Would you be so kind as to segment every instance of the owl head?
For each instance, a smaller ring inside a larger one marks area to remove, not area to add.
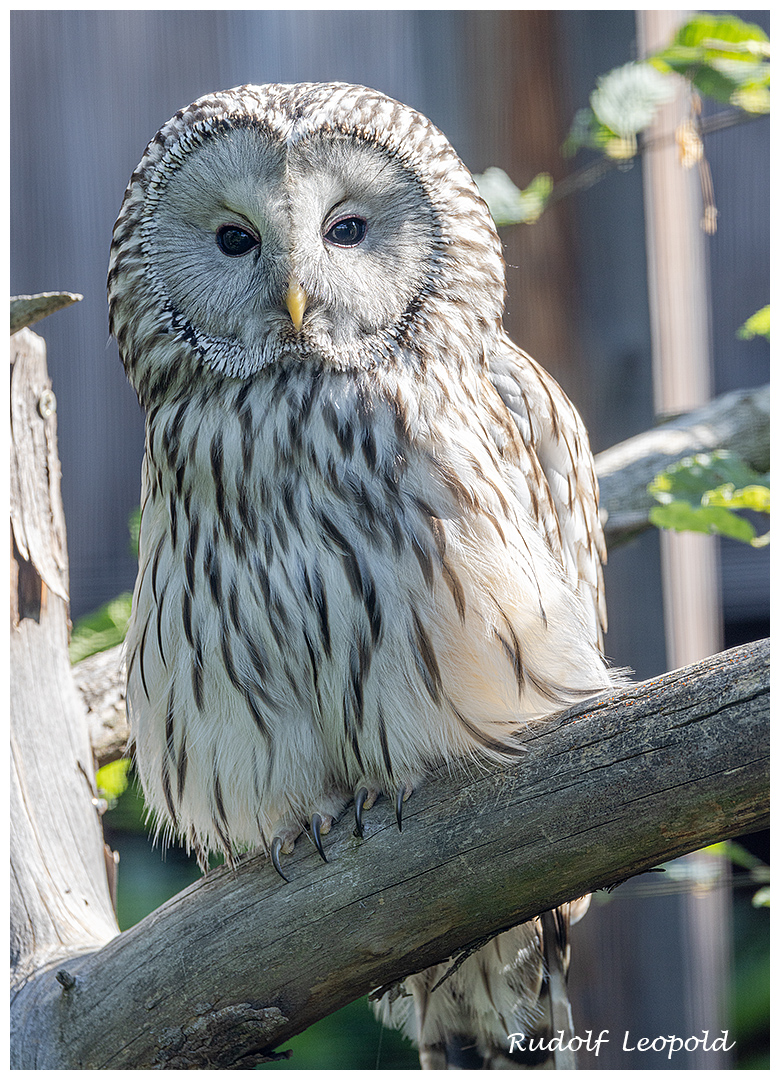
[[[445,137],[422,115],[372,89],[336,83],[246,86],[205,96],[177,113],[154,137],[130,180],[114,231],[108,284],[111,327],[129,375],[144,403],[195,377],[248,378],[284,359],[342,370],[403,364],[423,367],[432,354],[462,363],[490,352],[488,339],[500,331],[504,299],[504,266],[496,230],[472,178]]]

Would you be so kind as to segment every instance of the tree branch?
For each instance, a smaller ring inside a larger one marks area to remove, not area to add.
[[[67,557],[56,444],[56,422],[42,339],[26,329],[11,338],[11,488],[12,492],[11,609],[11,877],[12,978],[17,985],[35,974],[45,962],[101,946],[118,931],[110,899],[101,827],[96,809],[92,758],[82,702],[73,684],[67,649]]]
[[[657,503],[647,492],[647,486],[658,473],[684,457],[703,452],[725,449],[735,452],[760,473],[769,470],[770,430],[770,398],[768,386],[726,393],[691,413],[669,420],[655,428],[618,444],[596,456],[596,469],[599,480],[607,543],[612,547],[650,526],[648,511]]]
[[[26,1032],[37,1032],[37,1068],[246,1068],[297,1032],[372,988],[440,961],[484,937],[592,889],[605,886],[704,845],[765,826],[768,812],[768,642],[734,649],[698,664],[585,704],[538,725],[528,741],[529,753],[517,766],[450,778],[442,775],[419,788],[407,805],[403,834],[396,830],[392,807],[384,800],[369,814],[362,842],[353,837],[351,819],[341,820],[328,838],[326,867],[304,838],[286,865],[291,884],[284,886],[262,856],[248,856],[236,871],[215,870],[98,952],[66,965],[75,985],[65,991],[49,970],[24,991],[17,1007],[19,1045],[30,1047]],[[28,1049],[16,1067],[31,1067]]]
[[[11,336],[26,327],[30,326],[51,314],[83,299],[81,294],[62,292],[48,292],[36,294],[28,294],[11,297],[10,306],[10,330]]]
[[[641,136],[636,152],[632,158],[612,158],[603,153],[585,165],[568,174],[555,184],[552,192],[545,205],[545,210],[575,193],[589,189],[611,172],[633,167],[636,160],[648,152],[676,142],[677,132],[673,130],[660,136],[653,137]],[[699,120],[698,133],[702,137],[737,126],[761,119],[768,114],[750,113],[736,109],[721,112]]]
[[[87,708],[87,721],[96,769],[124,755],[130,734],[126,708],[126,677],[122,644],[89,657],[73,666],[73,678]]]

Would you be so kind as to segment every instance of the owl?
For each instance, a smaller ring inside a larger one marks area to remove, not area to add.
[[[283,857],[306,830],[325,858],[324,835],[352,800],[360,836],[366,812],[381,794],[394,801],[400,828],[404,801],[434,767],[515,760],[530,723],[613,684],[602,654],[604,550],[593,461],[582,420],[555,381],[511,341],[503,329],[504,265],[496,228],[471,176],[443,135],[422,115],[372,89],[335,83],[247,86],[208,95],[178,112],[154,137],[130,180],[114,231],[108,285],[111,330],[146,417],[138,575],[127,642],[128,701],[137,771],[159,835],[180,837],[205,868],[209,851],[233,861],[241,851],[260,847],[284,878]],[[540,919],[501,935],[440,983],[437,969],[411,977],[402,996],[379,1001],[379,1013],[417,1038],[423,1063],[440,1068],[465,1046],[491,1065],[505,1059],[509,1034],[548,1024],[551,969],[542,956],[553,935],[565,969],[566,926],[583,904],[557,911],[554,932]]]

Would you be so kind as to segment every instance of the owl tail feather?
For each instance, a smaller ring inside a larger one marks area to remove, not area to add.
[[[575,1052],[571,1048],[574,1030],[567,986],[569,959],[569,928],[585,914],[591,897],[586,896],[541,915],[530,922],[472,947],[452,962],[448,962],[407,978],[394,997],[385,987],[376,992],[377,1013],[385,1023],[404,1027],[417,1043],[421,1068],[464,1070],[486,1069],[549,1070],[577,1069]],[[502,1011],[501,1025],[491,1028],[484,1023],[484,993],[492,1008]],[[505,1046],[501,1026],[515,1024],[518,1036],[508,1036],[511,1045]],[[523,1031],[530,1037],[527,1047],[514,1042]],[[508,1014],[503,1012],[506,1007],[506,990],[515,1003]],[[518,959],[514,968],[506,962],[515,951]]]
[[[551,1023],[551,1029],[556,1035],[561,1034],[553,1052],[555,1070],[577,1069],[576,1054],[571,1048],[574,1030],[571,1006],[568,995],[566,953],[568,946],[568,919],[560,908],[544,912],[541,917],[543,946],[548,988]]]

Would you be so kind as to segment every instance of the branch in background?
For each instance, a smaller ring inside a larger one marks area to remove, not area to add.
[[[642,138],[639,142],[636,155],[631,158],[615,158],[604,155],[576,170],[555,183],[545,204],[545,209],[578,192],[589,189],[611,172],[618,170],[624,171],[633,165],[637,157],[650,151],[677,142],[677,131],[656,137],[650,138]],[[747,113],[741,110],[726,110],[700,120],[698,127],[698,133],[701,137],[760,119],[766,114]]]
[[[572,157],[580,148],[598,150],[600,157],[554,184],[548,174],[539,174],[525,191],[520,191],[503,171],[494,168],[475,178],[498,226],[535,222],[546,207],[576,192],[587,189],[614,169],[630,167],[638,155],[677,142],[681,164],[688,169],[698,164],[704,202],[703,229],[711,235],[716,229],[717,212],[713,197],[710,170],[704,154],[704,136],[770,113],[770,43],[760,26],[746,23],[732,14],[696,13],[677,29],[668,45],[639,60],[630,61],[600,76],[585,108],[578,109],[561,152]],[[691,89],[691,115],[668,133],[647,135],[660,106],[674,98],[677,79],[685,78]],[[700,95],[735,107],[702,120]]]
[[[308,1025],[367,992],[453,955],[477,941],[569,899],[645,871],[660,862],[737,834],[765,827],[768,813],[768,641],[734,649],[693,666],[588,702],[539,725],[528,738],[529,752],[518,765],[449,777],[445,773],[422,785],[406,805],[403,834],[398,832],[391,803],[382,799],[367,817],[364,840],[355,839],[349,815],[328,836],[326,866],[304,836],[285,865],[291,883],[284,886],[262,856],[248,856],[236,871],[216,870],[94,954],[64,964],[66,975],[42,974],[16,1000],[18,1068],[247,1068]]]
[[[73,675],[76,686],[82,696],[87,709],[87,719],[95,766],[99,768],[123,756],[130,734],[126,710],[126,696],[125,691],[126,675],[123,654],[124,645],[119,645],[95,654],[73,666]]]
[[[83,295],[66,292],[46,292],[43,293],[11,297],[10,306],[10,331],[11,335],[26,327],[30,326],[51,314],[83,299]]]
[[[717,450],[731,450],[759,472],[766,472],[769,467],[770,431],[770,405],[769,386],[755,389],[735,391],[725,394],[692,413],[673,419],[596,455],[596,467],[601,493],[601,505],[608,545],[614,546],[650,526],[649,510],[657,504],[646,488],[657,474],[682,458],[698,453]]]

